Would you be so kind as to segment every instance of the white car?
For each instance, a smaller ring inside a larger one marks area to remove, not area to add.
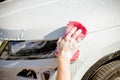
[[[77,61],[73,63],[71,63],[71,68],[72,80],[120,80],[120,0],[6,0],[0,3],[0,39],[1,41],[6,40],[14,41],[29,40],[49,41],[56,40],[60,37],[64,35],[65,31],[65,27],[68,22],[71,21],[76,21],[80,22],[87,28],[88,32],[87,36],[85,38],[81,43],[80,49],[80,53],[79,57]],[[9,60],[1,59],[0,62],[0,80],[55,80],[56,75],[56,71],[51,69],[55,69],[57,66],[57,62],[56,58],[50,58],[49,59],[45,59],[23,60]],[[21,77],[17,76],[18,72],[23,71],[24,71],[24,69],[28,70],[31,69],[31,71],[35,71],[37,78],[32,78]],[[45,72],[45,71],[50,72],[49,78],[45,79],[45,75],[40,75]]]

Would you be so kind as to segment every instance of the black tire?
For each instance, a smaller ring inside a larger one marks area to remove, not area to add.
[[[116,60],[116,61],[111,62],[100,67],[96,72],[92,78],[92,80],[120,80],[120,60]]]

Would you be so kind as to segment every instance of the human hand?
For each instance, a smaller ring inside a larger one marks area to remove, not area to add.
[[[70,61],[70,60],[75,52],[79,49],[79,45],[80,45],[81,38],[78,37],[78,36],[81,32],[81,30],[77,30],[77,28],[75,27],[71,27],[71,29],[69,33],[64,37],[59,39],[57,43],[57,50],[59,54],[58,53],[58,58],[61,58],[66,59]]]

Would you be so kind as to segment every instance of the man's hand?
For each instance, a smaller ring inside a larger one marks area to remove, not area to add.
[[[81,32],[81,30],[76,31],[76,27],[72,27],[69,33],[64,37],[59,39],[57,43],[57,49],[59,54],[58,55],[58,59],[61,58],[66,59],[70,61],[70,60],[75,52],[79,49],[79,47],[81,39],[79,38],[78,37],[78,36]]]
[[[59,39],[57,43],[58,57],[58,67],[56,80],[71,80],[70,65],[70,60],[75,52],[78,50],[80,41],[82,39],[78,38],[78,35],[82,32],[80,30],[76,31],[76,27],[72,27],[69,33],[64,37]]]

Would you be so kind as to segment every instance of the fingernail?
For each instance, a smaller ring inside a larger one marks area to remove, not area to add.
[[[74,27],[75,31],[77,28],[78,27]]]
[[[80,28],[77,32],[80,33],[82,32]]]

